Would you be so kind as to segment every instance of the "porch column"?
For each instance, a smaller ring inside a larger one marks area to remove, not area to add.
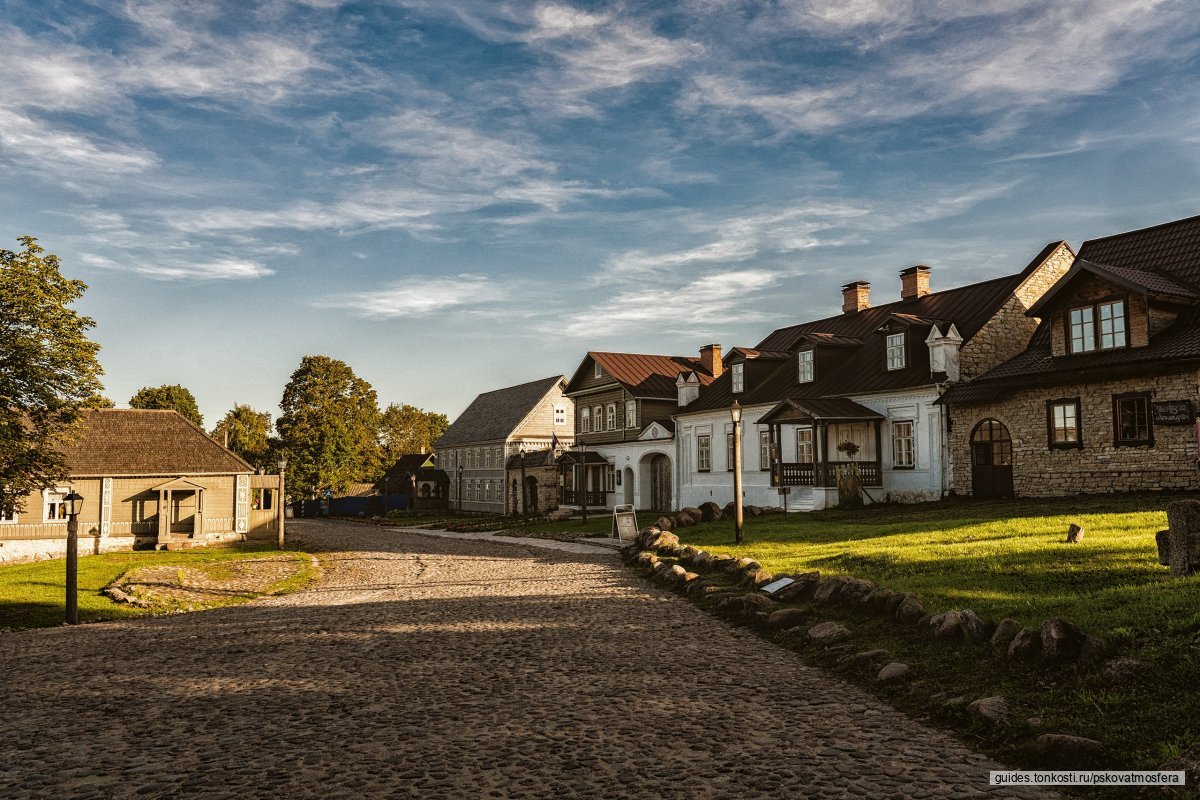
[[[159,491],[158,526],[158,543],[165,543],[169,540],[170,528],[171,489],[167,489]]]
[[[876,418],[875,423],[876,453],[875,463],[879,478],[879,484],[883,485],[882,470],[882,420]],[[916,448],[916,442],[914,437],[913,447]],[[915,430],[915,421],[914,423],[914,432]]]
[[[814,420],[814,441],[818,449],[818,460],[816,466],[814,478],[814,486],[823,487],[827,485],[826,479],[828,459],[826,438],[827,434],[826,426],[821,422]]]
[[[204,535],[204,489],[197,489],[195,493],[196,497],[196,508],[193,529],[193,538],[202,539]]]

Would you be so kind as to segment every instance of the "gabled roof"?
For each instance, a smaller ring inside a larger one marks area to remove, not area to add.
[[[1200,300],[1200,292],[1185,285],[1167,275],[1133,268],[1101,264],[1077,257],[1069,270],[1026,312],[1028,316],[1036,316],[1075,280],[1082,273],[1092,274],[1145,295],[1169,302],[1194,303]]]
[[[905,368],[886,371],[886,338],[877,332],[891,321],[914,326],[937,326],[947,330],[952,323],[965,342],[971,339],[1023,282],[1065,242],[1050,242],[1019,273],[904,300],[778,329],[762,340],[754,349],[790,353],[814,343],[818,347],[836,345],[840,347],[834,368],[818,364],[813,382],[800,383],[796,363],[789,357],[768,373],[747,381],[745,391],[735,396],[743,406],[775,404],[790,398],[814,398],[895,390],[928,385],[933,382],[925,338],[910,337]],[[725,373],[679,414],[727,408],[735,397],[731,390],[731,376]]]
[[[790,398],[782,401],[758,420],[758,424],[805,422],[841,422],[882,419],[883,415],[846,398]]]
[[[745,347],[735,346],[725,355],[723,362],[727,363],[735,357],[739,356],[747,360],[756,359],[781,360],[790,357],[786,351],[768,351]]]
[[[552,391],[566,380],[559,375],[479,394],[475,399],[454,421],[435,444],[435,449],[480,442],[499,441],[508,438],[546,397]]]
[[[436,458],[431,454],[408,454],[400,456],[394,464],[387,470],[379,483],[388,483],[398,481],[409,475],[415,476],[417,480],[428,481],[449,481],[448,473],[436,467]],[[435,466],[431,467],[422,466],[433,457]]]
[[[703,386],[713,381],[712,375],[704,369],[699,358],[695,357],[589,351],[568,384],[568,392],[576,391],[589,360],[599,363],[607,374],[635,397],[642,398],[674,399],[677,395],[676,378],[682,372],[694,371]]]
[[[548,448],[539,450],[519,452],[510,456],[506,464],[506,469],[528,469],[546,467],[553,467],[557,464],[554,450]]]
[[[253,467],[210,437],[201,429],[174,410],[99,409],[84,412],[79,437],[63,449],[67,466],[71,476],[180,476],[206,474],[241,474],[255,472]]]
[[[1109,267],[1128,268],[1170,276],[1188,286],[1200,286],[1200,216],[1194,216],[1150,227],[1087,241],[1081,247],[1078,254],[1079,258]]]

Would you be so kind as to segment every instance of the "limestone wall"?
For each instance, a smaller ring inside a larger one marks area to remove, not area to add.
[[[1153,426],[1154,445],[1130,447],[1113,447],[1113,394],[1150,390],[1153,401],[1186,400],[1197,401],[1197,371],[1188,371],[1170,375],[1028,389],[997,402],[951,407],[950,459],[953,490],[959,494],[972,494],[972,470],[969,438],[978,421],[991,417],[1005,424],[1012,438],[1014,491],[1017,496],[1048,496],[1119,491],[1200,488],[1200,472],[1197,465],[1197,435],[1194,425]],[[1050,449],[1048,442],[1046,401],[1074,397],[1080,398],[1083,449]]]

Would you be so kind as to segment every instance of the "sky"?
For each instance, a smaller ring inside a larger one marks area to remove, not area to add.
[[[506,2],[502,0],[63,2],[0,1],[0,248],[32,234],[90,289],[77,307],[96,319],[107,395],[122,405],[139,387],[179,382],[194,391],[209,428],[237,402],[276,414],[283,387],[306,353],[341,358],[378,390],[381,405],[406,402],[455,417],[477,393],[574,370],[588,350],[691,354],[707,343],[751,346],[775,328],[840,312],[842,283],[869,279],[876,304],[899,298],[899,269],[929,264],[935,291],[1017,272],[1051,240],[1072,243],[1200,213],[1200,15],[1194,0],[906,2],[902,0],[681,0],[677,2]]]

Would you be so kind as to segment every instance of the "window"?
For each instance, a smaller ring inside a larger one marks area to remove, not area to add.
[[[1048,429],[1048,445],[1052,448],[1082,448],[1082,443],[1080,424],[1080,398],[1072,398],[1047,401]]]
[[[903,369],[906,365],[905,338],[905,333],[887,334],[886,343],[886,350],[887,370],[893,370]]]
[[[760,465],[760,470],[769,470],[771,465],[770,462],[770,434],[768,430],[760,430],[759,435]]]
[[[735,393],[741,393],[744,388],[744,363],[739,363],[732,364],[731,371],[731,391]]]
[[[735,462],[734,439],[734,434],[731,432],[726,434],[727,444],[727,471],[734,471]]]
[[[566,406],[563,404],[555,404],[553,408],[553,424],[556,426],[561,426],[566,424]]]
[[[1094,306],[1087,306],[1070,309],[1068,316],[1070,329],[1070,353],[1089,353],[1099,349],[1113,349],[1125,347],[1127,343],[1126,326],[1126,305],[1124,300],[1113,300],[1099,303]]]
[[[697,435],[697,470],[700,472],[708,472],[711,468],[711,435]]]
[[[796,431],[796,459],[798,463],[806,463],[810,464],[814,461],[813,438],[813,428],[798,428]]]
[[[601,366],[598,361],[594,361],[594,377],[598,379],[603,377],[603,370]]]
[[[608,430],[616,430],[617,426],[616,403],[609,403],[606,407],[606,421]]]
[[[914,423],[910,421],[892,421],[892,436],[893,454],[892,465],[894,469],[914,469]]]
[[[598,432],[604,430],[603,407],[598,405],[593,407],[593,416],[594,424],[593,422],[594,431]]]
[[[14,524],[18,522],[18,514],[15,512],[15,508],[4,509],[0,507],[0,524]]]
[[[798,364],[798,382],[803,383],[812,382],[814,379],[814,356],[815,354],[813,350],[802,350],[797,354]]]
[[[605,484],[606,488],[606,492],[611,493],[615,492],[616,471],[614,465],[609,465],[606,470]]]
[[[637,428],[637,408],[636,401],[630,400],[625,403],[625,428]]]
[[[580,412],[580,432],[586,433],[591,431],[590,409],[585,407]]]
[[[1113,396],[1114,423],[1114,445],[1121,446],[1153,445],[1153,434],[1150,413],[1150,395],[1146,393],[1131,393]]]
[[[61,521],[67,519],[67,508],[63,500],[68,491],[60,489],[56,491],[44,491],[44,499],[45,521]]]

